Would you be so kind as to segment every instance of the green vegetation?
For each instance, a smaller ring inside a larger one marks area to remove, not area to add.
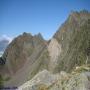
[[[47,86],[42,84],[40,85],[38,90],[49,90]]]
[[[62,50],[64,50],[62,54],[60,56],[58,60],[58,64],[59,63],[57,66],[55,71],[58,72],[62,70],[69,72],[73,69],[74,66],[80,66],[87,63],[89,64],[90,62],[90,24],[89,26],[87,21],[84,21],[83,24],[78,27],[72,28],[71,27],[68,29],[73,29],[72,31],[63,33],[65,34],[66,33],[66,37],[64,41],[61,41],[63,47],[61,48],[66,47]],[[69,26],[74,25],[72,24],[74,23],[70,23],[66,24]],[[69,25],[68,24],[71,24],[71,25]],[[71,33],[73,34],[70,34]]]
[[[0,88],[4,87],[3,86],[3,79],[1,75],[0,76]]]
[[[74,74],[82,73],[83,72],[87,72],[85,71],[90,72],[90,64],[88,64],[86,65],[77,66],[72,70],[71,74],[73,75]]]

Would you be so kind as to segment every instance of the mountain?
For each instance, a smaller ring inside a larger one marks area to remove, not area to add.
[[[35,86],[37,86],[37,84],[43,84],[44,81],[46,87],[46,83],[45,82],[50,82],[51,80],[51,85],[48,86],[53,87],[51,90],[73,90],[72,87],[75,87],[75,86],[71,85],[71,80],[72,80],[72,83],[77,84],[78,80],[78,77],[79,77],[82,76],[81,79],[85,78],[80,84],[85,86],[86,87],[84,80],[86,79],[88,84],[90,81],[88,78],[90,78],[90,66],[89,68],[90,62],[90,14],[88,11],[84,10],[83,11],[77,12],[71,12],[71,13],[65,22],[66,23],[63,23],[55,34],[49,41],[44,40],[41,34],[40,33],[36,35],[33,36],[29,33],[24,32],[23,34],[15,38],[7,47],[3,55],[0,59],[0,61],[4,61],[5,63],[2,65],[0,65],[0,74],[3,76],[4,80],[4,85],[12,87],[13,86],[19,87],[20,85],[21,89],[19,90],[22,90],[26,84],[24,85],[22,84],[27,83],[28,86],[26,86],[27,89],[29,85],[31,85],[30,88],[31,88],[32,84]],[[63,70],[65,73],[64,72],[65,77],[61,79],[63,79],[69,81],[69,83],[65,82],[64,82],[61,80],[53,84],[53,80],[57,81],[62,75],[60,74]],[[66,85],[65,89],[61,88],[57,89],[58,86],[63,87],[57,84],[64,83],[65,87]],[[38,77],[41,77],[40,80],[42,82],[34,83],[33,82],[34,79],[34,82],[37,81]],[[75,89],[74,90],[81,90],[83,89],[79,86]],[[41,90],[39,89],[30,89],[31,90]],[[80,67],[78,72],[77,71],[77,68]],[[42,90],[48,90],[50,89],[41,89]],[[89,73],[88,76],[85,72]],[[67,86],[70,84],[70,85],[72,86],[71,87]],[[74,69],[75,71],[73,75],[73,73]],[[74,81],[77,79],[77,82]],[[69,78],[68,80],[65,78]],[[26,82],[29,81],[30,83]],[[77,73],[78,73],[78,75],[77,77]],[[49,79],[50,81],[47,80]],[[89,89],[84,89],[87,90]]]
[[[9,42],[8,40],[4,39],[5,40],[0,40],[0,54],[2,54],[7,46],[8,46]]]
[[[1,57],[9,43],[13,40],[12,39],[6,35],[2,35],[0,39],[0,55]]]
[[[55,71],[66,70],[64,71],[70,72],[72,70],[74,66],[77,67],[75,66],[80,66],[80,65],[88,63],[89,65],[90,61],[90,13],[85,11],[80,11],[82,12],[73,12],[71,13],[66,21],[55,34],[54,37],[59,43],[61,45],[62,51],[59,56],[58,60],[58,64],[55,70]]]
[[[44,40],[40,34],[33,36],[31,34],[27,33],[23,33],[23,34],[14,39],[8,46],[5,51],[2,57],[2,60],[6,62],[4,66],[2,66],[2,70],[1,74],[3,74],[6,76],[3,78],[12,78],[8,83],[7,81],[8,85],[14,86],[13,85],[19,86],[17,85],[21,85],[24,82],[32,78],[38,71],[44,69],[42,68],[46,68],[47,70],[47,65],[49,61],[48,61],[47,57],[48,59],[48,54],[46,49],[47,45],[48,42]]]

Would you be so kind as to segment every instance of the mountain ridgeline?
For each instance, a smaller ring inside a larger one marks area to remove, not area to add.
[[[54,71],[66,70],[64,71],[70,72],[73,68],[75,66],[79,66],[83,64],[89,64],[90,62],[90,13],[83,11],[79,12],[81,13],[76,12],[72,12],[66,21],[60,28],[56,33],[54,36],[61,45],[62,47],[62,52],[59,56],[58,61],[59,65],[58,65],[56,70]]]
[[[73,71],[75,67],[83,65],[87,65],[90,64],[90,13],[84,10],[83,11],[77,12],[72,12],[67,19],[60,27],[51,40],[47,41],[43,39],[42,35],[39,33],[38,35],[32,36],[32,35],[28,33],[24,33],[21,35],[17,37],[9,44],[0,60],[2,59],[5,63],[6,64],[0,65],[0,73],[6,81],[5,82],[5,86],[19,86],[26,82],[26,81],[30,80],[39,72],[45,69],[55,74],[60,72],[61,71],[65,71],[69,73]],[[8,81],[7,79],[8,77]],[[32,90],[31,88],[30,90]]]

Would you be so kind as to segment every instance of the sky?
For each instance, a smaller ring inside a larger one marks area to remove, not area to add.
[[[6,38],[10,37],[13,38],[23,33],[24,32],[31,33],[33,35],[38,34],[40,32],[43,36],[46,39],[50,39],[58,29],[61,25],[66,20],[69,15],[71,11],[79,11],[85,9],[89,11],[90,11],[90,0],[0,0],[0,38],[2,37],[6,37]]]

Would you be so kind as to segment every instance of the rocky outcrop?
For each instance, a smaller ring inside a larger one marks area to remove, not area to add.
[[[50,58],[49,67],[49,69],[52,73],[54,71],[55,67],[56,67],[58,62],[57,61],[59,56],[61,52],[61,46],[55,38],[51,39],[51,40],[48,46],[48,50]]]
[[[86,73],[82,73],[78,75],[73,76],[66,84],[65,82],[65,87],[64,85],[65,90],[90,90],[90,79],[89,81],[90,76],[90,72],[84,72]]]
[[[77,72],[71,73],[67,73],[63,71],[60,72],[62,73],[57,74],[53,74],[46,70],[44,70],[41,72],[40,72],[32,79],[19,87],[18,90],[90,90],[90,72],[90,67],[88,67],[87,68],[89,68],[89,69],[89,71],[79,72],[77,74]],[[79,67],[78,71],[79,71],[80,69],[85,70],[81,68],[82,67],[86,69],[86,67],[83,66]]]
[[[43,85],[44,87],[44,85],[48,87],[49,86],[53,84],[51,83],[54,83],[56,79],[56,76],[52,74],[48,71],[46,70],[44,70],[40,72],[36,75],[35,76],[34,78],[24,84],[17,89],[19,90],[23,90],[21,89],[26,90],[39,90],[40,86]]]

